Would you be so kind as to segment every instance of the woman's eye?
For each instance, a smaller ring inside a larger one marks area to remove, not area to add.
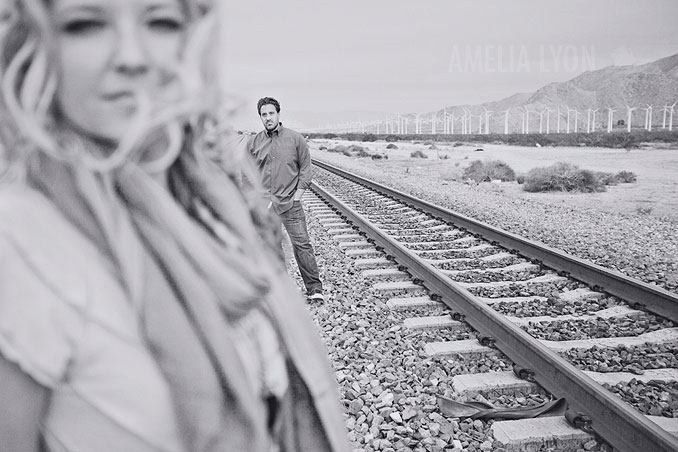
[[[149,28],[157,31],[166,32],[175,32],[182,31],[185,25],[183,21],[178,19],[167,17],[169,18],[157,18],[149,20],[148,23]]]
[[[98,30],[104,28],[105,24],[104,22],[99,20],[93,19],[77,19],[65,23],[62,27],[63,31],[69,34],[84,34],[93,32]]]

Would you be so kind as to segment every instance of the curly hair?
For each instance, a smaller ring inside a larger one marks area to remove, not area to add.
[[[195,118],[216,114],[220,95],[215,95],[217,71],[215,60],[209,56],[215,41],[212,37],[217,23],[215,10],[207,0],[180,0],[190,26],[181,67],[173,72],[183,87],[183,100],[151,115],[147,99],[140,98],[138,117],[133,121],[134,127],[117,144],[117,148],[105,158],[95,158],[87,153],[61,146],[58,141],[59,125],[59,109],[56,101],[57,73],[53,63],[52,32],[49,0],[7,0],[3,2],[5,20],[0,25],[0,114],[6,127],[0,128],[0,158],[8,162],[20,162],[37,150],[59,160],[74,158],[84,159],[93,170],[108,171],[121,165],[137,152],[147,137],[158,130],[164,130],[170,144],[162,158],[148,164],[155,170],[166,168],[175,158],[181,148],[182,130],[185,124],[191,121],[200,124]]]

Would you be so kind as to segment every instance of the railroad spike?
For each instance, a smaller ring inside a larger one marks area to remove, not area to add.
[[[568,409],[565,413],[565,417],[569,424],[576,428],[586,432],[590,433],[594,431],[592,427],[592,420],[585,414]]]
[[[480,335],[482,336],[478,336],[478,340],[481,345],[488,347],[494,347],[495,345],[495,339],[489,336],[488,336]]]
[[[513,364],[513,371],[516,376],[523,380],[533,382],[535,381],[534,377],[535,373],[532,369],[525,368],[517,364]]]

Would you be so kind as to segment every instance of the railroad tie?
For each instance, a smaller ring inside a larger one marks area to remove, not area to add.
[[[443,304],[441,302],[434,300],[427,296],[421,296],[419,297],[413,297],[393,298],[388,300],[386,304],[390,309],[395,310],[402,310],[414,308],[439,307],[443,308]]]
[[[545,346],[556,352],[565,352],[571,350],[587,350],[594,347],[603,348],[609,348],[643,346],[648,343],[659,345],[678,345],[678,328],[668,328],[642,334],[634,337],[596,338],[590,339],[561,341],[539,340]],[[425,352],[430,356],[442,357],[449,356],[476,356],[486,354],[496,354],[498,350],[481,345],[477,340],[464,340],[462,341],[453,341],[433,342],[425,345]]]

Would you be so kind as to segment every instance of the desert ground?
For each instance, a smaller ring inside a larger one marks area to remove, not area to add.
[[[438,180],[440,184],[463,183],[462,177],[463,169],[475,160],[489,161],[500,160],[506,163],[518,174],[526,174],[531,168],[549,166],[558,162],[567,162],[589,170],[616,173],[623,170],[635,173],[638,180],[634,183],[620,184],[607,187],[607,191],[599,193],[529,193],[522,190],[522,186],[514,182],[479,184],[478,189],[499,192],[506,196],[549,204],[570,205],[574,207],[594,208],[606,212],[633,215],[649,215],[678,222],[678,147],[674,145],[644,145],[637,149],[620,149],[577,147],[535,147],[466,143],[456,146],[452,143],[435,143],[436,149],[430,149],[430,142],[397,142],[398,149],[386,149],[387,142],[353,142],[338,140],[314,139],[309,142],[312,154],[326,161],[347,159],[364,161],[365,165],[373,166],[394,177],[420,177],[429,180]],[[389,159],[373,160],[368,157],[349,157],[319,149],[324,146],[331,149],[338,145],[361,145],[371,154],[385,154]],[[428,158],[413,158],[409,155],[416,150],[422,151]]]

